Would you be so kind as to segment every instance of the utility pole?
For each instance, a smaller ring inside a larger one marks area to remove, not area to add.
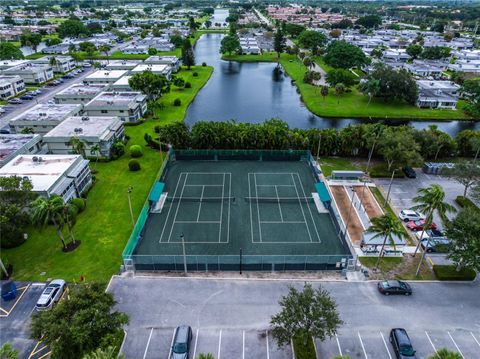
[[[135,222],[132,207],[131,198],[131,194],[133,190],[133,187],[131,186],[129,186],[127,190],[127,194],[129,206],[130,214],[131,215],[132,227],[133,229],[135,226]]]
[[[182,248],[183,254],[184,270],[184,274],[187,275],[187,266],[186,253],[184,237],[183,231],[180,236],[181,238]]]
[[[380,131],[376,136],[372,145],[372,147],[369,153],[365,174],[367,177],[369,174],[369,169],[371,161],[377,140],[380,135]],[[366,177],[364,180],[363,190],[362,188],[362,195],[360,199],[359,210],[361,209],[365,195],[366,183]]]

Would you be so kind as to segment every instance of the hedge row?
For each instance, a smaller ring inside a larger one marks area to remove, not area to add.
[[[458,271],[455,265],[434,265],[433,270],[438,280],[464,281],[473,281],[476,277],[476,272],[471,269],[463,268]]]

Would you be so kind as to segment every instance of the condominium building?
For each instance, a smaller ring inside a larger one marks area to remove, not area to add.
[[[86,104],[102,92],[106,91],[110,87],[106,84],[90,84],[76,83],[57,93],[54,97],[55,103],[60,104]]]
[[[139,92],[104,92],[99,95],[89,102],[85,107],[85,112],[87,116],[116,116],[121,120],[125,122],[135,122],[143,116],[147,110],[147,97]]]
[[[104,70],[99,70],[84,78],[84,84],[112,84],[120,78],[129,72],[126,70],[110,70],[112,71]]]
[[[36,60],[32,61],[32,63],[37,64],[43,64],[52,66],[54,73],[65,73],[70,71],[76,67],[75,60],[70,56],[45,56]],[[53,57],[56,60],[52,60]]]
[[[12,67],[2,71],[3,75],[16,76],[20,76],[26,84],[40,84],[51,80],[54,76],[52,67],[48,64],[37,64],[30,62]]]
[[[41,136],[37,134],[0,134],[0,168],[11,160],[18,155],[23,154],[36,154],[42,150],[42,145]]]
[[[23,80],[20,76],[10,76],[0,75],[0,100],[6,100],[17,95],[25,90],[25,84]]]

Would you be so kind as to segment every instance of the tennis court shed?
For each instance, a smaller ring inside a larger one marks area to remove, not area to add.
[[[333,170],[331,174],[331,179],[334,180],[357,180],[363,177],[364,173],[363,171],[349,170]]]

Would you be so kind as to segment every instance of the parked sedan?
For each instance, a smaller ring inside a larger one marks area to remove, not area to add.
[[[408,296],[412,294],[412,290],[409,284],[405,282],[397,280],[387,280],[383,281],[378,282],[378,288],[379,292],[387,296],[390,295],[406,295]]]
[[[188,359],[189,355],[190,346],[190,342],[192,338],[192,333],[191,326],[183,325],[176,328],[174,338],[172,345],[171,355],[169,359]]]
[[[22,104],[23,102],[23,101],[17,98],[12,99],[8,100],[8,103],[11,104]]]
[[[444,253],[448,252],[450,242],[448,238],[440,238],[436,238],[424,239],[421,241],[421,245],[424,250],[428,253],[436,252],[440,253]]]
[[[41,311],[50,310],[55,303],[59,301],[66,287],[66,282],[61,279],[55,279],[49,283],[42,293],[36,304],[35,308],[37,311]]]
[[[417,220],[413,220],[408,222],[406,226],[407,226],[407,228],[413,231],[420,231],[424,229],[425,225],[425,221],[424,219],[421,219]],[[433,222],[432,222],[428,229],[432,229],[435,230],[437,229],[437,225]]]
[[[21,100],[33,100],[34,98],[34,96],[27,94],[25,95],[20,97]]]
[[[406,177],[414,179],[417,176],[415,171],[412,167],[406,166],[408,167],[404,167],[402,170],[406,176]]]
[[[395,354],[397,359],[412,359],[416,358],[415,353],[416,353],[412,345],[408,335],[405,329],[401,328],[393,328],[390,333],[389,340],[391,343]]]

